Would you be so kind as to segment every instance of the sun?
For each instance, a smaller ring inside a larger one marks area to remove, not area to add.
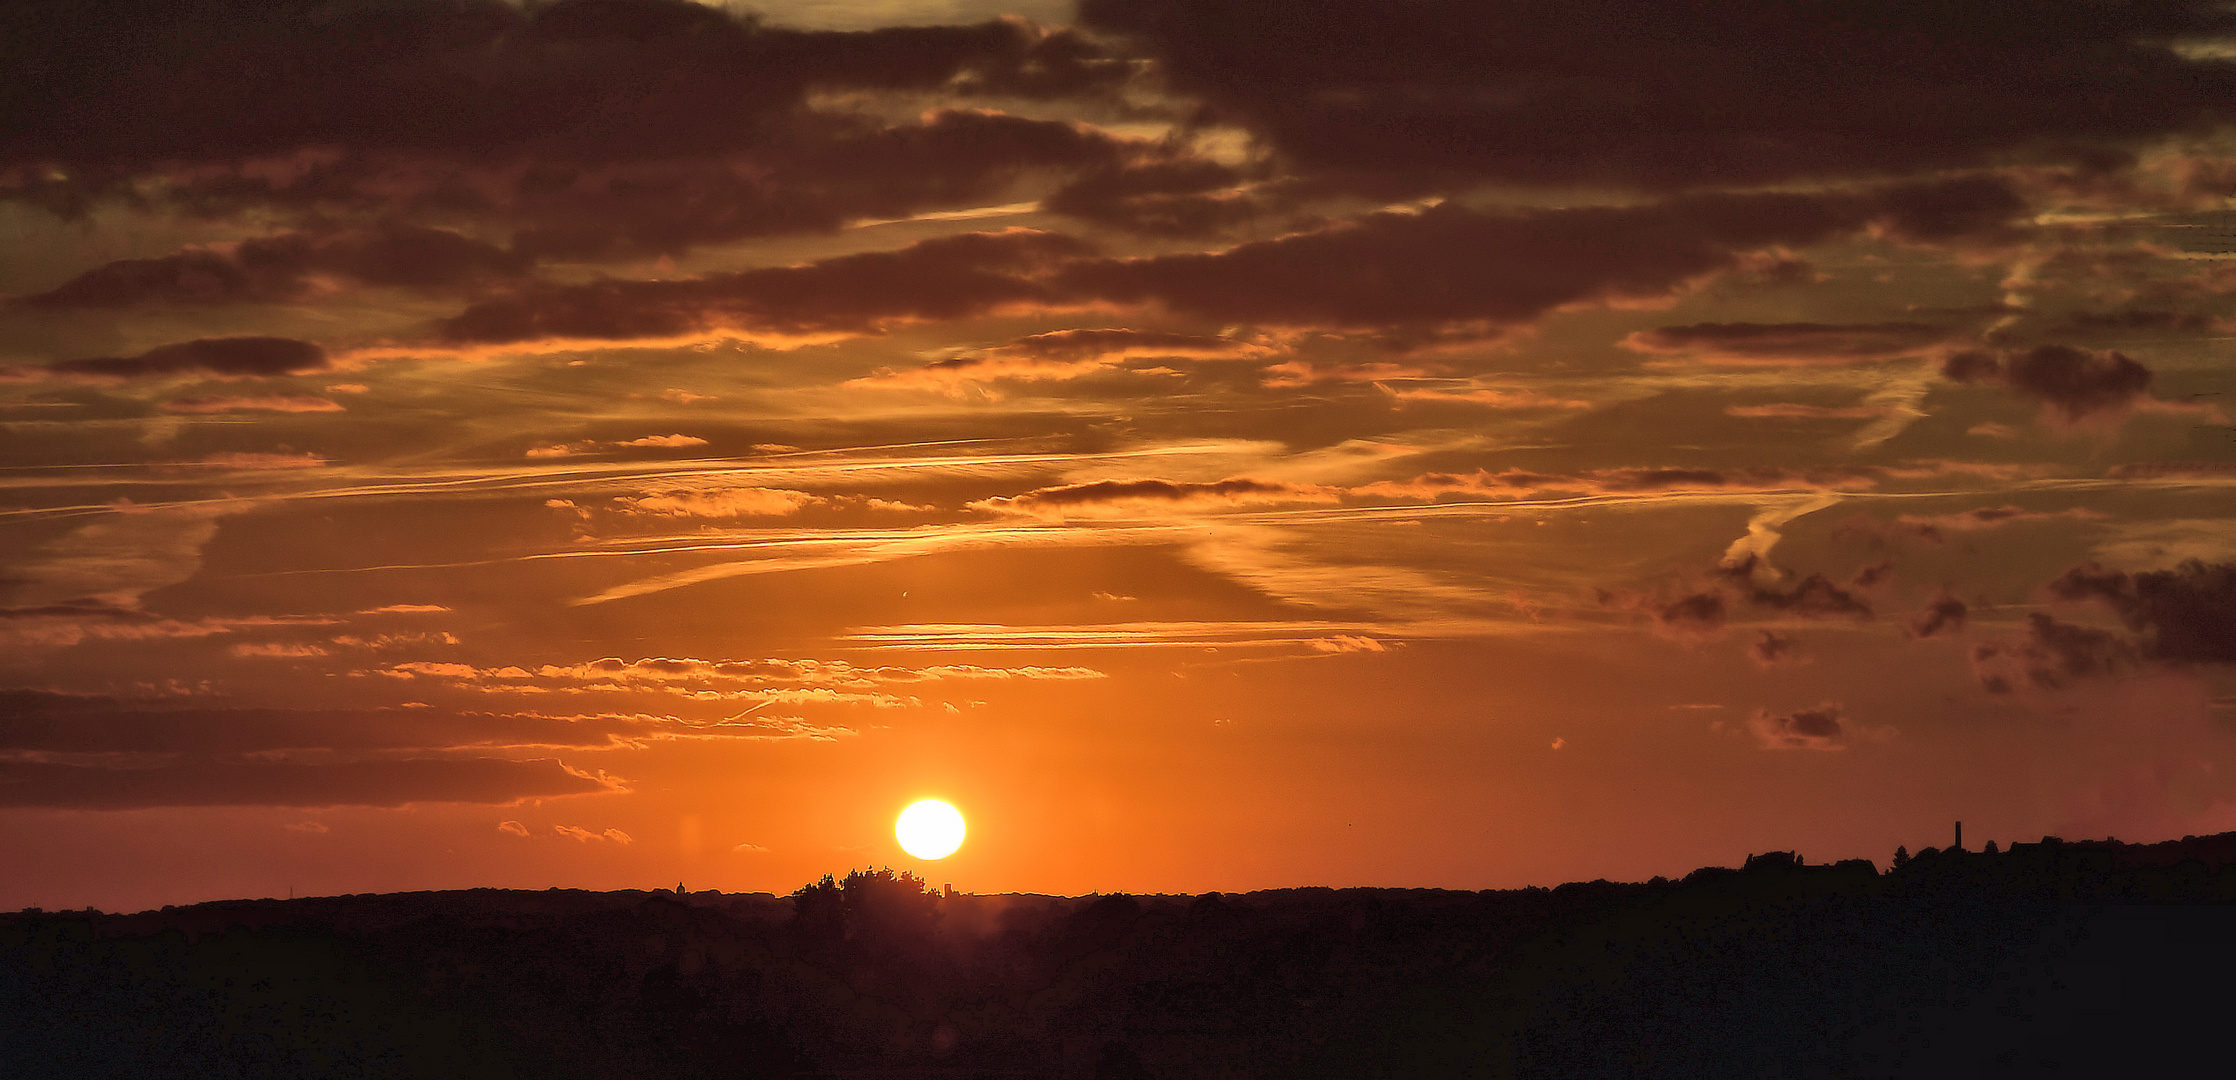
[[[896,826],[896,836],[902,848],[914,857],[926,860],[937,860],[949,856],[961,846],[965,836],[965,824],[962,815],[950,804],[937,800],[921,800],[910,805],[899,816]]]

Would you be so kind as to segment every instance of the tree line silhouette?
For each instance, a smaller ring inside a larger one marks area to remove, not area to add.
[[[1781,851],[1671,879],[1488,891],[1306,888],[1195,896],[958,896],[886,867],[826,876],[789,894],[479,890],[216,903],[122,916],[89,911],[0,913],[0,1075],[11,1077],[1065,1077],[1137,1080],[1141,1077],[1919,1075],[2153,1074],[2219,1045],[2220,970],[2236,958],[2236,833],[2152,845],[2046,840],[1991,852],[1926,848],[1885,873],[1863,859],[1820,865]]]

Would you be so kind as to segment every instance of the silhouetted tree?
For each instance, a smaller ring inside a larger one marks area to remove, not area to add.
[[[889,868],[853,870],[841,881],[829,875],[792,893],[797,927],[810,935],[833,939],[856,940],[866,937],[888,942],[927,938],[938,919],[939,892],[931,883],[906,871],[897,874]]]
[[[842,890],[831,874],[825,874],[818,882],[802,887],[790,895],[794,906],[795,928],[808,935],[836,940],[846,936],[846,922]]]
[[[1985,854],[1993,855],[1999,853],[1999,849],[1995,841],[1990,840],[1985,845],[1983,850]]]
[[[1899,844],[1893,856],[1892,864],[1894,868],[1899,869],[1905,866],[1912,860],[1905,846]],[[826,883],[830,879],[826,878]]]

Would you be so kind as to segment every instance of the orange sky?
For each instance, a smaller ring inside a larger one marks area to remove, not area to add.
[[[2236,261],[2236,17],[2207,3],[1794,3],[1371,4],[1331,0],[809,1],[746,9],[661,0],[278,5],[258,15],[117,0],[9,23],[1,54],[0,231],[0,906],[136,908],[230,897],[490,886],[790,890],[825,873],[889,864],[973,891],[1222,891],[1309,884],[1483,888],[1677,873],[1768,849],[1885,860],[1895,846],[2062,835],[2147,840],[2236,828],[2236,444],[2228,410]],[[972,828],[959,854],[927,867],[897,849],[893,815],[924,796],[953,801]]]

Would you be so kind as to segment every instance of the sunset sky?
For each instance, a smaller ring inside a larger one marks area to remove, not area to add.
[[[1082,0],[800,0],[752,8],[666,0],[288,0],[248,3],[85,0],[0,10],[0,906],[139,908],[225,898],[492,886],[789,891],[823,874],[886,864],[973,892],[1191,892],[1309,885],[1496,887],[1674,874],[1772,849],[1886,861],[1895,847],[2070,836],[2154,840],[2236,827],[2236,8],[2201,1]],[[961,852],[924,864],[894,843],[893,817],[917,798],[947,799],[970,821]]]

